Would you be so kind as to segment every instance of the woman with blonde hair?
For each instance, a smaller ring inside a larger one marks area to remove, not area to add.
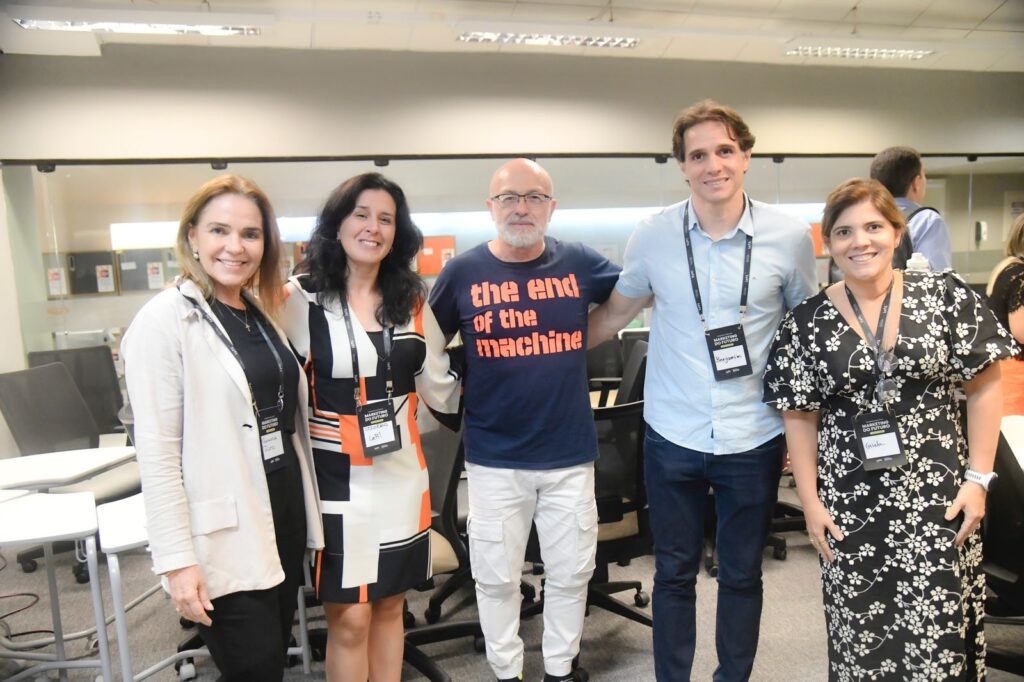
[[[271,202],[253,182],[237,176],[224,175],[205,183],[187,204],[181,219],[175,247],[183,275],[146,304],[135,317],[122,342],[127,386],[135,417],[135,443],[141,475],[152,561],[180,615],[195,622],[224,680],[278,682],[282,679],[305,553],[322,548],[323,535],[306,418],[307,381],[272,317],[279,306],[282,283],[279,268],[280,238]]]
[[[992,272],[986,290],[990,306],[999,321],[1019,343],[1024,343],[1024,211],[1015,220],[1010,232],[1005,249],[1006,256]],[[1024,415],[1024,355],[1019,354],[1012,358],[1001,362],[1003,390],[1003,415]]]

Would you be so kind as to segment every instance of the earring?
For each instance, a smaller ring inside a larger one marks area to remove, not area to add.
[[[199,259],[199,254],[198,250],[194,247],[193,246],[192,254],[193,258],[198,261]]]

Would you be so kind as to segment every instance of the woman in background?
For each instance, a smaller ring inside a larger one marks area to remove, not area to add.
[[[225,174],[208,182],[190,199],[182,216],[175,246],[182,277],[140,309],[121,343],[128,390],[135,418],[135,445],[140,468],[154,572],[160,574],[179,614],[195,622],[224,680],[279,682],[282,678],[305,554],[324,545],[306,420],[307,382],[271,316],[280,297],[280,239],[273,210],[265,194],[248,179]]]
[[[327,671],[329,681],[363,680],[397,682],[401,676],[404,640],[403,607],[405,591],[431,577],[430,540],[431,513],[427,471],[415,418],[420,399],[441,413],[457,413],[460,384],[444,352],[446,342],[425,300],[425,286],[410,266],[422,244],[422,236],[412,222],[405,196],[399,186],[375,172],[345,180],[327,199],[310,240],[306,258],[286,287],[283,326],[310,379],[310,429],[327,545],[317,558],[314,581],[328,621]]]
[[[992,272],[986,290],[991,308],[999,322],[1009,331],[1018,343],[1024,344],[1024,212],[1017,217],[1010,231],[1005,250],[1006,256]],[[1024,415],[1024,355],[1018,353],[1015,357],[1001,362],[1001,369],[1003,392],[1003,415]]]
[[[821,558],[831,680],[900,678],[909,680],[984,679],[984,577],[980,570],[981,540],[976,530],[984,513],[999,431],[999,360],[1011,356],[1017,348],[976,293],[951,272],[899,272],[892,268],[892,252],[906,231],[903,215],[881,183],[857,179],[844,182],[829,195],[822,221],[823,235],[844,279],[798,305],[782,320],[764,376],[764,400],[782,410],[791,462],[811,541]],[[963,433],[956,388],[965,390],[969,429]]]

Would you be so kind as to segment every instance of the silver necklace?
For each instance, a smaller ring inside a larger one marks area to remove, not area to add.
[[[247,333],[252,331],[250,325],[248,318],[248,307],[246,306],[244,310],[244,319],[236,314],[233,308],[222,302],[218,299],[218,303],[226,310],[237,320],[245,326]]]

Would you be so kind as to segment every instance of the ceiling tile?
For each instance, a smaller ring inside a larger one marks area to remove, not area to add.
[[[859,0],[856,4],[856,11],[851,11],[842,20],[847,23],[855,23],[893,25],[908,26],[929,7],[932,0]]]
[[[743,48],[747,41],[743,39],[733,39],[694,37],[687,37],[673,40],[666,48],[662,58],[681,59],[690,59],[710,61],[732,61]]]
[[[814,21],[841,21],[849,11],[851,6],[851,0],[780,0],[773,13],[773,17],[788,19]]]
[[[915,22],[915,26],[942,28],[975,28],[1007,0],[934,0]]]
[[[312,47],[316,49],[334,49],[403,50],[408,48],[412,27],[407,24],[363,24],[351,23],[319,22],[313,26],[312,39]]]
[[[1017,0],[1008,0],[991,14],[979,27],[988,30],[1020,31],[1024,31],[1024,3]]]

